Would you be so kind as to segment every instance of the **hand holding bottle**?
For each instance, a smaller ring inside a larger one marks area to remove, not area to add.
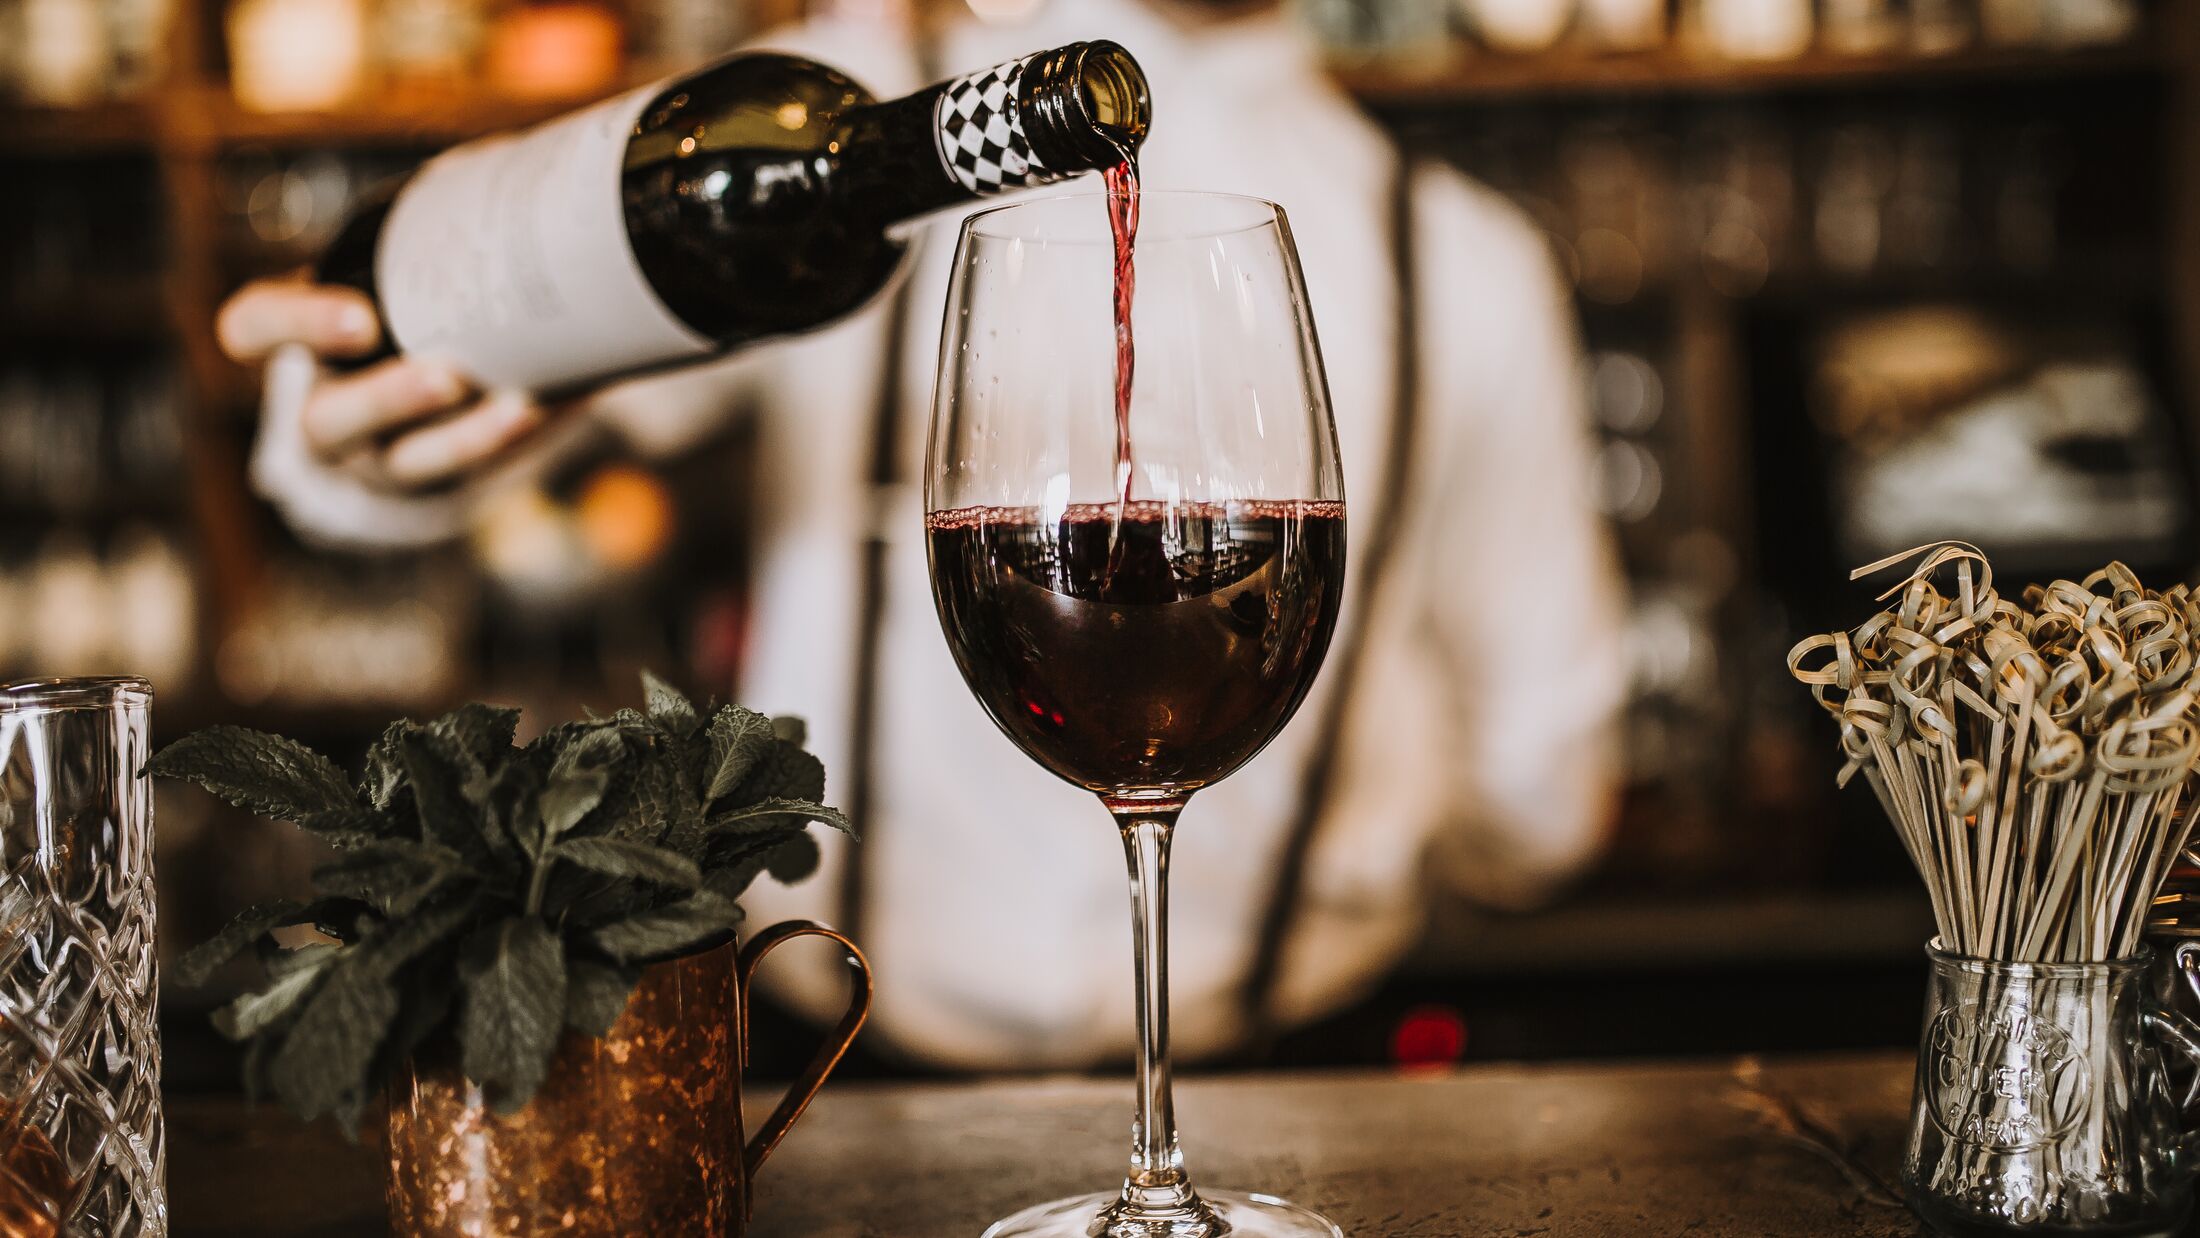
[[[307,444],[321,463],[343,468],[378,488],[396,492],[419,492],[460,482],[498,463],[548,421],[544,408],[522,393],[481,394],[454,368],[427,360],[396,356],[349,374],[322,376],[304,405],[300,426]],[[375,353],[381,345],[381,333],[371,301],[353,290],[290,279],[258,281],[240,290],[222,307],[216,329],[224,352],[241,363],[258,364],[284,346],[302,346],[320,360],[349,360]]]

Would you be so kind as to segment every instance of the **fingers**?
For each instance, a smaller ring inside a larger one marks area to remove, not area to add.
[[[301,343],[323,357],[357,357],[373,351],[381,336],[373,304],[363,295],[351,289],[303,283],[297,280],[261,280],[242,288],[223,305],[216,322],[217,336],[224,352],[239,363],[256,363],[282,344]]]
[[[403,489],[428,489],[449,483],[497,464],[506,453],[542,426],[546,420],[544,409],[526,396],[514,393],[498,393],[432,426],[404,434],[381,455],[380,470],[391,485]]]
[[[358,448],[452,412],[471,394],[468,384],[454,369],[432,363],[400,358],[378,364],[356,374],[326,379],[315,387],[302,412],[302,429],[309,448],[325,462],[337,463]]]

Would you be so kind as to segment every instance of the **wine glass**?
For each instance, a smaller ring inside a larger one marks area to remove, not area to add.
[[[1179,1149],[1171,1099],[1167,1012],[1166,881],[1171,833],[1192,794],[1241,767],[1276,735],[1299,706],[1327,650],[1346,580],[1342,471],[1321,361],[1289,225],[1281,208],[1258,199],[1205,193],[1148,193],[1139,202],[1088,194],[1048,198],[977,213],[964,224],[950,288],[926,476],[927,540],[936,607],[964,679],[1000,729],[1036,762],[1099,797],[1121,833],[1131,876],[1137,992],[1138,1104],[1130,1172],[1121,1190],[1043,1204],[994,1225],[986,1238],[1293,1238],[1340,1235],[1326,1218],[1268,1195],[1194,1191]],[[1142,213],[1136,238],[1135,371],[1125,431],[1118,435],[1109,205]]]

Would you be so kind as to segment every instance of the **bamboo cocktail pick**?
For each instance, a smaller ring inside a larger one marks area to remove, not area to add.
[[[2151,592],[2120,562],[2077,581],[2026,587],[2021,605],[1997,595],[1986,555],[1966,542],[1917,547],[1856,570],[1854,580],[1917,557],[1911,572],[1879,597],[1894,604],[1851,631],[1810,636],[1788,652],[1788,669],[1840,723],[1843,786],[1860,773],[1872,787],[1928,889],[1942,943],[1961,956],[2016,962],[2102,962],[2136,952],[2154,894],[2194,828],[2188,789],[2200,747],[2194,664],[2200,637],[2200,604],[2185,585]]]

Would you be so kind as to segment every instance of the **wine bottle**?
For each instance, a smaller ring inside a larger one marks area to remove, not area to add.
[[[324,254],[319,277],[366,292],[376,303],[391,350],[447,360],[486,386],[550,393],[633,372],[677,364],[831,322],[861,306],[890,281],[905,248],[896,223],[962,201],[1120,164],[1142,143],[1151,118],[1146,79],[1122,46],[1098,41],[1068,44],[881,103],[842,73],[798,56],[746,53],[521,132],[464,144],[433,158],[399,188],[358,212]]]

